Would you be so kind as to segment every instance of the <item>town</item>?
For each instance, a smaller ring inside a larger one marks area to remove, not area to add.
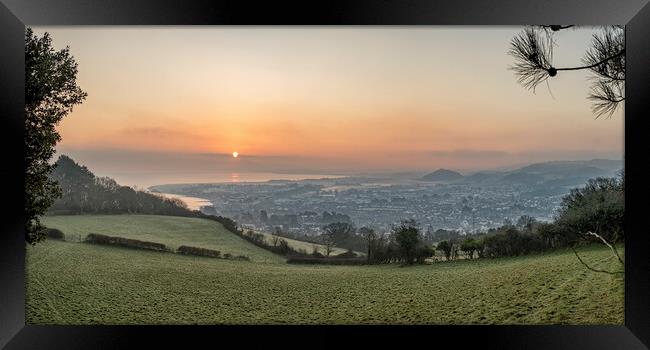
[[[255,230],[270,232],[280,230],[284,232],[314,235],[321,233],[322,227],[331,222],[349,222],[358,227],[368,226],[385,232],[402,218],[414,218],[423,228],[453,230],[463,233],[479,232],[502,225],[509,220],[514,221],[522,215],[532,216],[541,221],[550,220],[564,193],[550,194],[546,192],[534,191],[532,187],[515,184],[502,184],[494,186],[483,186],[466,183],[447,184],[443,183],[409,182],[396,183],[358,178],[312,180],[184,185],[182,194],[209,199],[213,206],[204,206],[200,209],[207,214],[215,214],[231,217],[242,225]]]

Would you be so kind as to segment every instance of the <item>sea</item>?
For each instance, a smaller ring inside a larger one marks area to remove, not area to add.
[[[176,173],[168,172],[164,173],[144,172],[137,173],[119,173],[111,174],[110,177],[114,179],[120,184],[133,187],[138,190],[142,190],[147,191],[149,187],[157,185],[170,184],[205,183],[229,183],[252,182],[264,182],[274,180],[294,180],[311,179],[334,178],[343,177],[340,175],[316,174],[289,174],[269,173],[253,172],[207,173],[191,172],[193,173],[181,172]],[[190,209],[195,210],[199,210],[201,206],[209,206],[213,204],[210,200],[203,198],[192,197],[175,194],[156,192],[159,194],[171,198],[176,198],[180,199],[187,204]]]

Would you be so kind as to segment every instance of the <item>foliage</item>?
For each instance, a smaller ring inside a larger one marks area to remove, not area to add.
[[[85,242],[97,244],[109,245],[113,245],[122,247],[131,248],[150,250],[157,251],[168,251],[168,248],[163,244],[159,243],[125,238],[123,237],[111,236],[100,234],[91,233],[86,236]]]
[[[534,91],[539,84],[547,81],[549,77],[555,77],[560,71],[589,70],[592,74],[592,81],[591,90],[588,98],[592,101],[592,111],[597,118],[603,115],[611,116],[625,99],[624,87],[625,83],[625,31],[623,26],[607,26],[593,35],[591,46],[587,50],[582,60],[582,66],[566,67],[554,67],[553,62],[553,51],[556,44],[555,33],[561,30],[576,27],[572,25],[564,26],[532,26],[525,29],[512,39],[509,52],[516,62],[510,68],[515,74],[519,83],[523,86]]]
[[[221,255],[220,251],[216,250],[209,249],[197,247],[187,246],[184,245],[179,247],[178,246],[177,253],[189,255],[204,256],[210,257],[219,258]]]
[[[40,223],[39,216],[43,215],[61,192],[55,181],[48,177],[56,166],[49,163],[55,152],[55,146],[61,139],[56,129],[56,125],[73,110],[73,106],[81,103],[87,95],[76,83],[77,65],[68,47],[58,51],[53,48],[50,35],[46,33],[41,37],[36,36],[31,28],[27,28],[25,34],[25,133],[24,137],[25,175],[25,221],[26,241],[31,244],[41,241],[46,237],[44,226]]]
[[[56,163],[56,166],[49,178],[56,182],[61,189],[61,197],[56,200],[48,210],[49,214],[133,214],[146,214],[184,216],[196,216],[196,213],[188,209],[184,202],[179,199],[166,198],[156,194],[136,190],[126,186],[121,186],[111,179],[106,177],[97,177],[86,167],[76,163],[73,159],[65,155],[61,155]]]
[[[437,244],[436,249],[437,250],[439,250],[443,252],[447,260],[451,260],[452,247],[452,243],[449,241],[442,241]]]
[[[544,246],[540,236],[532,233],[522,232],[513,227],[507,227],[499,230],[494,234],[486,236],[483,240],[483,255],[487,257],[493,257],[516,256],[544,251]]]
[[[46,228],[45,231],[48,238],[55,239],[59,239],[63,240],[66,238],[65,237],[64,233],[60,230],[53,228]]]
[[[467,238],[461,243],[460,248],[462,251],[466,253],[469,258],[469,259],[473,259],[475,254],[479,249],[479,245],[478,241],[473,238]]]
[[[392,229],[392,234],[398,246],[400,255],[404,262],[410,265],[414,263],[416,258],[416,250],[420,241],[420,234],[418,226],[415,220],[403,220],[401,223]]]
[[[327,254],[327,247],[334,247],[334,246],[347,249],[362,251],[366,249],[366,243],[364,237],[356,232],[357,231],[353,224],[346,222],[333,222],[323,227],[324,233],[320,235],[322,242],[326,247],[326,256]]]
[[[610,242],[618,242],[624,240],[624,177],[619,178],[602,178],[590,179],[585,187],[573,189],[568,195],[563,198],[560,211],[556,222],[565,232],[569,232],[576,236],[581,236],[589,231],[595,232]]]

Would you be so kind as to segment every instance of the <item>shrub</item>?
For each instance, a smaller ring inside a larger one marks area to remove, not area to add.
[[[47,228],[46,230],[46,234],[48,238],[55,239],[59,239],[63,240],[66,238],[65,237],[62,231],[54,228]]]
[[[203,248],[188,246],[181,246],[177,249],[177,253],[189,255],[202,256],[208,257],[219,258],[220,256],[220,251]]]
[[[119,246],[123,247],[147,250],[160,251],[168,251],[167,247],[160,243],[144,241],[100,234],[91,233],[86,237],[85,241],[89,243],[98,244]]]
[[[417,263],[421,264],[425,262],[426,258],[433,257],[435,253],[434,249],[430,246],[422,244],[418,246],[417,245],[415,252],[415,259]]]
[[[226,259],[231,259],[232,257],[233,256],[229,253],[226,253],[222,256]]]

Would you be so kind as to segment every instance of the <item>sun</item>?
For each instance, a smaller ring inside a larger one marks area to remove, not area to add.
[[[232,153],[233,158],[237,158],[239,154],[239,153],[235,151],[235,152]]]

